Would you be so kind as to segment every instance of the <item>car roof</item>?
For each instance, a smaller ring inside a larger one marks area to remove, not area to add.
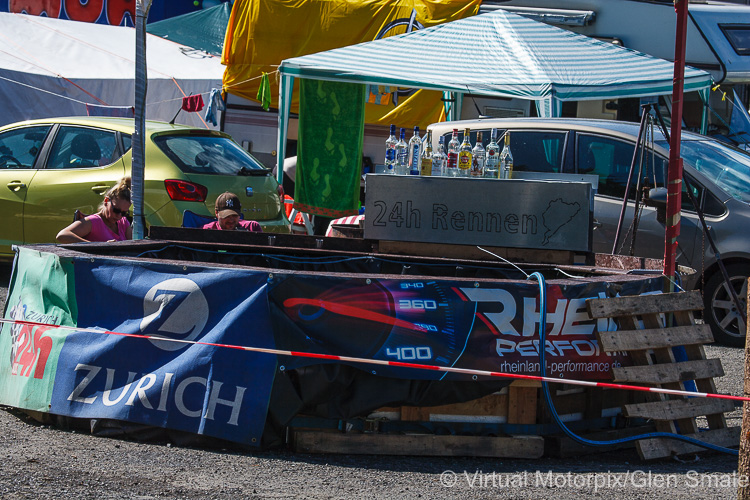
[[[0,127],[0,130],[22,126],[38,124],[67,124],[83,126],[100,127],[131,134],[134,132],[134,119],[130,118],[104,117],[72,116],[67,117],[58,117],[30,120],[10,124]],[[167,131],[190,130],[195,130],[197,128],[179,124],[170,124],[165,122],[146,120],[146,128],[150,133]]]
[[[455,128],[461,130],[467,128],[473,129],[480,128],[523,128],[527,127],[566,130],[570,129],[590,132],[605,131],[623,136],[629,136],[633,141],[637,137],[640,123],[602,119],[578,118],[552,118],[530,117],[506,118],[494,118],[489,117],[476,119],[434,123],[428,126],[428,130],[438,131],[440,135]],[[689,140],[713,139],[683,130],[680,134]],[[655,140],[665,140],[658,126],[654,128]]]

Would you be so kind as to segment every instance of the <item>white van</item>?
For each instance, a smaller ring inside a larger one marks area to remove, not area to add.
[[[709,135],[720,134],[737,144],[750,140],[750,121],[747,117],[750,77],[750,6],[720,1],[691,1],[688,8],[686,64],[710,72],[718,88],[710,94],[710,108],[708,130]],[[588,36],[611,42],[670,61],[674,59],[676,16],[672,0],[537,0],[484,0],[479,12],[486,12],[499,8]],[[638,100],[579,102],[576,109],[569,108],[565,114],[570,116],[638,121]],[[696,93],[685,94],[684,111],[685,127],[699,131],[703,106]],[[671,107],[670,98],[662,100],[667,116]],[[733,102],[741,103],[740,109],[734,110]]]

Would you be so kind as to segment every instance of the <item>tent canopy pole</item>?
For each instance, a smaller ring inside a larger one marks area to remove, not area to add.
[[[283,185],[283,179],[284,171],[283,167],[286,154],[286,144],[289,118],[293,87],[294,83],[294,77],[282,74],[280,84],[280,93],[278,118],[277,151],[277,180],[280,185]]]

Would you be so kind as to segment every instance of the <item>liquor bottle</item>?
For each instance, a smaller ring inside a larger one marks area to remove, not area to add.
[[[410,138],[408,145],[408,153],[409,175],[413,175],[418,176],[420,173],[420,161],[422,142],[419,135],[419,127],[415,125],[412,138]]]
[[[420,175],[425,176],[431,176],[433,167],[433,159],[432,136],[432,131],[428,129],[426,137],[423,142],[421,159],[420,162]]]
[[[472,159],[471,176],[474,178],[479,178],[483,177],[486,158],[486,153],[482,142],[483,138],[482,132],[478,132],[476,142],[474,147],[472,150]]]
[[[458,157],[458,175],[461,177],[469,177],[472,164],[472,147],[470,143],[470,129],[466,127],[464,134],[464,138],[459,148]]]
[[[400,138],[395,147],[396,157],[395,173],[399,175],[406,175],[408,172],[408,146],[405,140],[405,129],[400,127]]]
[[[395,164],[396,154],[395,147],[396,149],[397,140],[395,136],[395,125],[391,124],[390,127],[390,136],[386,139],[385,144],[385,174],[395,174]]]
[[[496,141],[497,139],[497,129],[493,128],[491,132],[491,138],[486,150],[486,157],[484,169],[484,177],[488,178],[499,179],[499,174],[498,169],[500,149]]]
[[[505,140],[503,149],[500,155],[500,161],[501,179],[511,179],[513,171],[513,159],[510,148],[510,132],[506,130],[505,136]]]
[[[447,167],[447,156],[444,149],[444,137],[440,135],[438,149],[433,153],[432,176],[443,176],[447,175],[445,171]]]
[[[444,175],[450,177],[458,177],[458,151],[460,144],[458,140],[458,129],[453,129],[452,137],[448,144],[447,161]]]

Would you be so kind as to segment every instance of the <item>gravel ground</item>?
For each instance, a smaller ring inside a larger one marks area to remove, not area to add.
[[[737,457],[709,452],[690,462],[668,460],[642,463],[633,449],[570,459],[509,460],[458,458],[315,455],[297,454],[282,450],[267,452],[239,452],[232,450],[179,447],[157,442],[143,443],[119,439],[95,437],[86,433],[41,425],[12,409],[0,407],[0,498],[9,499],[74,497],[81,498],[323,498],[541,498],[572,499],[582,497],[614,497],[623,499],[668,498],[737,498]],[[721,358],[727,375],[717,381],[718,391],[741,395],[744,350],[707,346],[707,356]],[[4,303],[9,277],[9,266],[0,266],[0,304]],[[740,408],[728,415],[729,425],[742,425]]]

